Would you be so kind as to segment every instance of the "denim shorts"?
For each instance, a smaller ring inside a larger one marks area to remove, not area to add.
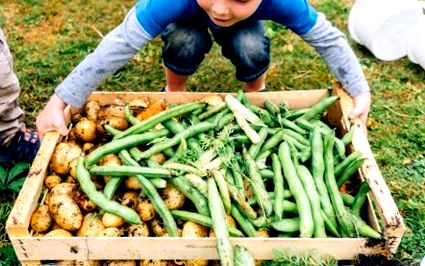
[[[186,76],[193,74],[204,59],[206,53],[208,53],[212,46],[211,32],[215,41],[222,47],[222,54],[232,62],[236,69],[236,78],[241,81],[246,82],[250,82],[255,80],[265,73],[268,68],[270,61],[270,39],[264,36],[264,30],[263,23],[259,21],[244,23],[239,23],[231,27],[219,29],[214,29],[204,24],[195,25],[194,21],[188,22],[180,21],[182,22],[173,23],[168,25],[161,36],[164,43],[162,54],[163,61],[165,66],[177,74]]]

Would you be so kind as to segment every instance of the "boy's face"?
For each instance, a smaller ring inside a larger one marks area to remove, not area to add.
[[[206,11],[213,23],[221,27],[228,27],[251,16],[257,9],[262,0],[196,0],[201,8]]]

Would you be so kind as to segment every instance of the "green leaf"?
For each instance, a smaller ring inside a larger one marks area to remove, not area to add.
[[[4,169],[1,165],[0,167],[0,185],[3,186],[4,186],[5,182],[6,183],[8,175],[6,174],[8,173],[6,169]]]
[[[25,178],[21,178],[21,179],[16,180],[11,183],[8,185],[8,189],[16,193],[18,193],[21,189],[25,181]]]
[[[9,170],[8,179],[7,183],[10,183],[18,178],[23,173],[27,170],[29,169],[29,163],[23,162],[18,162],[13,168]]]

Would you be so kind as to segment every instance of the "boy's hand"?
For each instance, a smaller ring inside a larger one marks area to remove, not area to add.
[[[349,115],[349,120],[360,119],[364,130],[366,134],[367,133],[367,129],[366,124],[368,116],[369,110],[370,110],[371,98],[370,92],[366,92],[361,94],[354,97],[353,96],[354,104],[354,108],[350,114]]]
[[[45,133],[51,131],[56,131],[63,136],[67,135],[68,131],[64,121],[64,111],[66,104],[59,98],[54,94],[50,99],[48,103],[37,117],[36,122],[37,129],[41,139],[42,139]]]

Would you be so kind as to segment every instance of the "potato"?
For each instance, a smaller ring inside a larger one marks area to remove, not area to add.
[[[72,234],[70,232],[63,229],[56,229],[51,231],[46,234],[45,233],[45,237],[72,237]]]
[[[119,216],[109,213],[105,212],[102,217],[102,222],[105,227],[121,227],[125,222],[123,218]]]
[[[91,213],[85,215],[84,219],[81,226],[77,232],[77,236],[95,236],[101,231],[105,228],[99,216],[95,214]]]
[[[149,230],[149,229],[146,223],[142,222],[141,224],[135,225],[131,225],[125,230],[127,231],[129,236],[134,237],[147,237],[150,235]]]
[[[184,204],[185,200],[185,196],[177,189],[173,186],[169,184],[167,184],[167,188],[166,186],[162,191],[162,197],[166,205],[169,210],[173,210],[181,208]]]
[[[75,179],[77,178],[77,170],[76,172],[77,166],[78,158],[76,158],[70,162],[69,167],[70,171],[69,172],[70,176]]]
[[[63,229],[59,226],[61,225],[58,225],[54,220],[53,223],[50,229],[50,231],[51,231],[59,229]]]
[[[148,107],[148,101],[147,99],[137,98],[132,100],[128,103],[132,108],[133,110],[136,109],[136,111],[142,110]]]
[[[139,200],[136,206],[136,210],[141,218],[141,220],[146,222],[151,220],[155,217],[156,213],[155,209],[153,205],[150,200],[151,199],[145,198],[147,199]]]
[[[33,214],[32,214],[30,223],[31,225],[32,230],[38,233],[42,233],[47,231],[51,225],[52,223],[52,219],[49,213],[49,209],[47,205],[40,205],[36,210]]]
[[[96,123],[93,121],[86,118],[81,118],[81,119],[75,126],[75,132],[77,139],[81,140],[83,142],[91,142],[95,140],[97,136]]]
[[[88,101],[85,105],[83,109],[84,112],[87,118],[92,121],[97,121],[98,115],[98,113],[101,108],[101,107],[98,101]]]
[[[114,227],[109,227],[100,231],[95,235],[98,237],[117,237],[121,236],[121,232],[118,228]]]
[[[92,143],[84,143],[82,149],[85,154],[86,154],[90,153],[94,148],[96,146]]]
[[[214,106],[223,105],[224,103],[223,99],[220,96],[216,95],[210,95],[201,99],[201,102],[204,102],[211,106]]]
[[[124,130],[128,128],[128,123],[125,117],[124,110],[124,106],[110,105],[111,106],[106,106],[101,108],[98,113],[98,117],[97,128],[98,132],[102,133],[103,135],[105,132],[103,125],[107,124],[116,129],[120,130]]]
[[[136,190],[141,190],[142,188],[141,184],[135,176],[129,176],[131,177],[126,177],[124,180],[124,185],[127,189]]]
[[[182,237],[207,237],[208,233],[208,231],[206,227],[197,223],[189,221],[188,221],[183,225],[182,232]]]
[[[269,233],[268,230],[264,229],[261,229],[257,231],[257,236],[260,237],[267,237],[267,238],[269,237]]]
[[[75,265],[78,266],[102,266],[102,262],[99,260],[86,260],[84,261],[75,261]]]
[[[50,161],[50,169],[57,174],[61,175],[65,175],[69,174],[70,170],[70,163],[75,159],[79,157],[83,150],[76,144],[71,142],[60,142],[56,147]]]
[[[44,182],[45,186],[49,189],[51,189],[58,184],[62,182],[61,177],[55,174],[53,174],[46,177]]]
[[[151,229],[155,236],[161,237],[165,235],[166,234],[166,230],[163,223],[162,219],[158,218],[153,218],[155,219],[151,220]]]
[[[149,159],[150,159],[160,164],[166,163],[165,162],[167,159],[163,153],[156,153],[152,155]]]
[[[131,208],[134,208],[138,202],[138,193],[137,193],[133,191],[128,191],[123,194],[123,195],[120,199],[121,204]]]
[[[73,201],[71,197],[66,190],[68,188],[63,186],[59,187],[62,184],[66,184],[75,186],[75,184],[66,183],[62,183],[55,186],[52,190],[52,194],[49,200],[49,209],[50,213],[57,224],[62,228],[69,231],[74,231],[79,229],[83,221],[83,216],[80,209],[77,204],[77,203]]]
[[[104,166],[118,166],[122,165],[122,163],[119,157],[115,154],[110,154],[104,157],[99,161],[99,165]],[[107,183],[111,178],[112,177],[106,176],[104,176],[104,182]]]
[[[115,260],[111,261],[111,260],[106,262],[105,266],[137,266],[136,261],[132,260]]]
[[[174,266],[176,265],[173,261],[169,260],[141,260],[140,262],[140,266]]]

